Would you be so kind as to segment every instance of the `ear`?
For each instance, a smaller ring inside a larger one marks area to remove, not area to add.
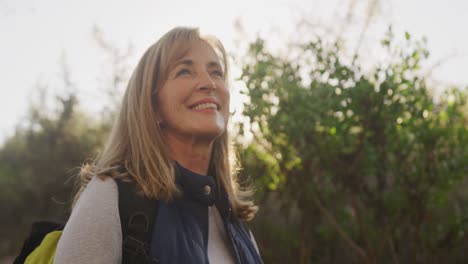
[[[160,126],[164,123],[161,114],[159,110],[158,112],[158,106],[156,96],[154,93],[153,98],[153,105],[152,105],[156,120],[157,124]]]
[[[162,117],[160,113],[159,112],[155,112],[155,116],[157,124],[160,126],[162,126],[164,122]]]

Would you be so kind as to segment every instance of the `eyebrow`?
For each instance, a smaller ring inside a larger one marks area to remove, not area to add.
[[[174,68],[182,64],[183,65],[192,66],[194,64],[192,60],[188,59],[184,60],[182,60],[176,63],[174,67]]]
[[[189,59],[185,59],[180,61],[175,64],[174,68],[178,67],[180,65],[193,66],[194,63],[193,60]],[[215,61],[211,61],[207,63],[207,66],[208,68],[217,67],[221,69],[222,69],[221,65],[217,62]]]

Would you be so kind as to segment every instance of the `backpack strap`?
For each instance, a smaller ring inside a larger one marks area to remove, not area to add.
[[[119,210],[122,232],[122,264],[129,263],[146,263],[151,264],[160,262],[156,259],[151,259],[150,254],[150,245],[154,223],[157,216],[158,206],[158,201],[153,199],[149,199],[137,194],[137,189],[134,182],[125,182],[117,178],[116,181],[118,186],[119,200]]]
[[[20,253],[15,259],[13,263],[16,264],[20,264],[24,263],[26,259],[42,242],[44,238],[48,233],[59,230],[63,230],[65,224],[46,221],[33,222],[32,226],[31,231],[28,238],[24,242]]]

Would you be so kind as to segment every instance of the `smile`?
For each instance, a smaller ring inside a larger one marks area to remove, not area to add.
[[[218,106],[214,103],[201,103],[203,104],[199,104],[191,108],[191,109],[196,110],[209,109],[218,110]]]

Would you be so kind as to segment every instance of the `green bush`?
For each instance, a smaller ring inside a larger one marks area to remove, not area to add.
[[[403,43],[397,45],[390,34],[382,42],[389,58],[369,70],[363,70],[358,56],[346,62],[339,40],[333,43],[316,40],[290,46],[288,52],[297,56],[279,56],[267,51],[265,42],[260,38],[251,44],[245,59],[241,80],[245,81],[250,102],[244,105],[244,115],[250,119],[250,130],[241,125],[240,135],[253,135],[253,140],[241,155],[245,173],[255,178],[262,207],[259,216],[253,224],[266,263],[460,263],[464,261],[468,243],[467,229],[468,211],[465,205],[468,197],[464,190],[467,185],[468,138],[467,89],[451,88],[436,98],[431,92],[420,69],[421,63],[429,56],[424,42],[412,40],[408,33]]]

